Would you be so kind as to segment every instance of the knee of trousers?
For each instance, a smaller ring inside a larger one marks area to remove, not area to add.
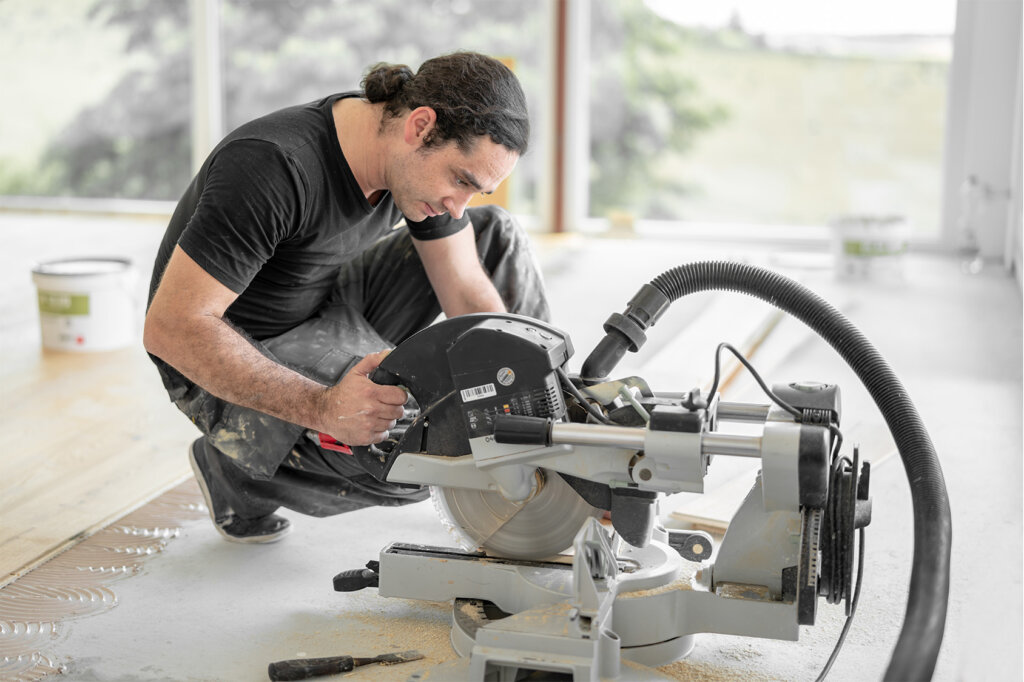
[[[488,205],[467,209],[474,229],[478,254],[486,269],[492,273],[503,263],[509,263],[518,268],[536,269],[537,267],[527,233],[512,216],[508,211],[498,206]]]
[[[467,212],[473,225],[477,242],[495,241],[508,243],[517,239],[520,235],[525,236],[525,232],[506,209],[495,205],[482,206],[467,208]]]
[[[551,317],[539,264],[534,255],[529,237],[525,231],[504,208],[491,205],[467,209],[474,227],[478,253],[495,286],[502,297],[509,311],[545,320]]]

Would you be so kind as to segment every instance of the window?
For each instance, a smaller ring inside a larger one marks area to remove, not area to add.
[[[192,96],[190,3],[186,0],[139,2],[132,0],[62,0],[58,4],[31,0],[0,1],[0,21],[5,27],[5,40],[0,42],[0,63],[6,64],[5,101],[0,142],[0,195],[19,195],[177,200],[192,176],[190,120]],[[367,67],[379,61],[408,64],[414,71],[426,58],[461,49],[477,50],[507,60],[522,81],[531,112],[532,145],[509,180],[511,209],[525,214],[537,211],[537,187],[545,168],[550,9],[547,0],[434,0],[411,3],[407,0],[220,0],[224,130],[228,131],[253,117],[340,91],[357,89]]]
[[[543,153],[546,117],[549,8],[546,0],[528,0],[512,3],[499,0],[433,0],[425,3],[406,0],[295,0],[285,3],[274,0],[224,0],[222,18],[224,59],[225,116],[228,129],[274,109],[320,98],[331,93],[357,89],[368,66],[380,62],[407,64],[414,72],[425,59],[456,50],[475,50],[508,61],[522,83],[530,110],[532,133],[530,147],[509,180],[511,209],[521,213],[537,212],[537,186],[545,170]]]
[[[942,174],[955,0],[860,0],[839,5],[808,0],[709,0],[703,3],[668,0],[579,0],[589,18],[588,76],[570,84],[576,93],[589,87],[589,107],[567,123],[566,136],[581,129],[584,182],[572,186],[573,213],[578,201],[595,218],[619,216],[676,223],[821,226],[839,216],[859,213],[904,214],[921,240],[937,239],[943,202]],[[0,114],[0,195],[177,200],[191,175],[191,3],[186,0],[61,0],[3,0],[0,4],[5,105]],[[509,181],[511,209],[522,215],[545,215],[557,182],[552,176],[547,151],[564,140],[552,140],[550,85],[554,74],[551,27],[555,4],[549,0],[286,0],[208,0],[220,4],[224,130],[275,109],[357,86],[366,67],[379,60],[417,65],[433,54],[468,48],[510,59],[525,88],[533,120],[532,146]]]
[[[846,214],[905,215],[918,237],[938,238],[947,88],[956,2],[850,2],[842,7],[803,0],[695,2],[612,0],[591,5],[591,50],[592,54],[590,212],[593,217],[624,215],[653,220],[782,225],[823,225]]]
[[[63,0],[56,4],[31,0],[6,0],[0,4],[0,25],[4,25],[4,38],[0,43],[0,64],[4,64],[4,107],[0,129],[0,195],[177,199],[189,177],[189,92],[187,2],[140,3],[115,0]]]

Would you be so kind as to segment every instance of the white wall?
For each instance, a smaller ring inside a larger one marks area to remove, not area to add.
[[[959,0],[950,83],[945,171],[943,182],[943,233],[947,244],[955,245],[957,241],[963,182],[970,175],[977,177],[982,187],[982,209],[977,215],[980,243],[983,255],[1010,263],[1014,261],[1013,248],[1019,253],[1021,240],[1020,200],[1021,182],[1020,167],[1021,147],[1020,128],[1022,0]]]

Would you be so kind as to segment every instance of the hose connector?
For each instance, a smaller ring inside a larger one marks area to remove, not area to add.
[[[658,320],[670,303],[669,298],[659,289],[649,283],[642,286],[635,296],[628,302],[626,310],[622,313],[613,313],[604,324],[605,337],[601,340],[585,361],[581,370],[581,380],[587,384],[594,384],[605,380],[627,351],[636,353],[646,342],[645,330]]]

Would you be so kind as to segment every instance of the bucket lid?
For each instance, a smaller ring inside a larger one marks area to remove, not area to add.
[[[88,257],[86,258],[72,258],[49,261],[37,264],[33,269],[33,273],[44,275],[65,276],[76,276],[105,275],[122,272],[131,268],[131,261],[125,258],[111,257]]]

